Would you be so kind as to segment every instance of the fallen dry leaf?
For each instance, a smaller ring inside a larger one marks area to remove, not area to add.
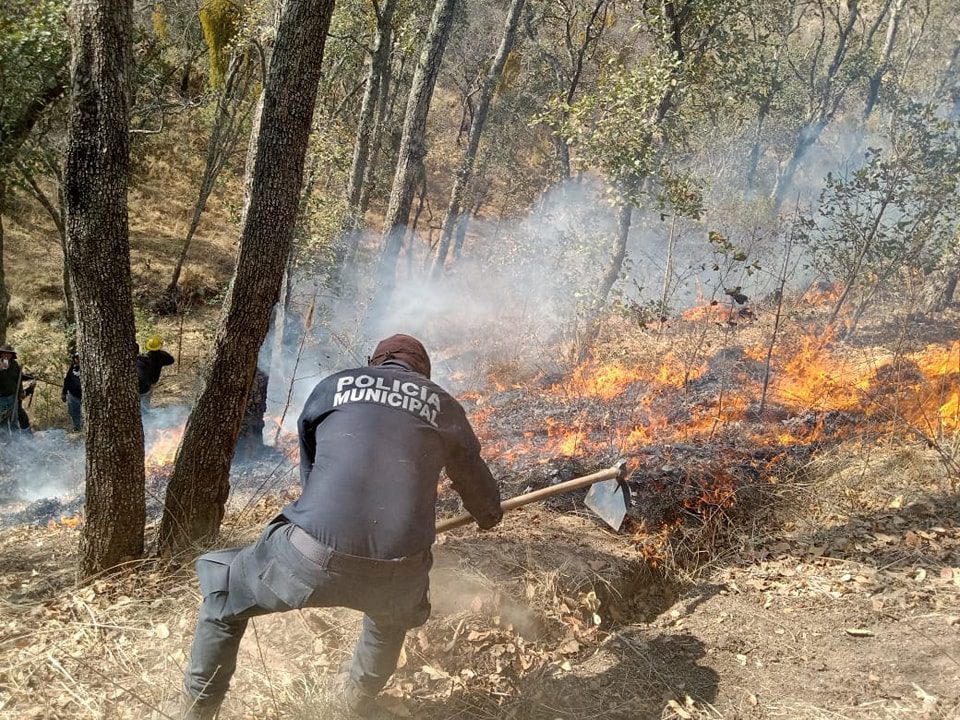
[[[450,677],[449,674],[442,670],[429,665],[422,665],[421,671],[427,675],[430,679],[435,680],[446,679]]]
[[[915,691],[915,695],[925,704],[933,705],[937,703],[937,698],[927,692],[920,686],[916,683],[911,683],[911,684]]]
[[[693,716],[686,710],[675,700],[672,699],[668,701],[668,706],[677,716],[686,720],[690,720]]]

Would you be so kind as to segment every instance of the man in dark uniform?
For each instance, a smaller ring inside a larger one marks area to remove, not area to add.
[[[344,606],[364,612],[363,627],[348,671],[341,676],[337,702],[351,717],[394,718],[375,699],[395,671],[406,631],[424,623],[430,614],[429,585],[438,479],[443,467],[480,528],[491,528],[502,519],[498,486],[480,455],[480,445],[459,403],[430,379],[430,360],[421,343],[408,335],[394,335],[378,344],[368,366],[331,375],[316,385],[299,418],[302,494],[273,520],[253,546],[204,554],[196,563],[203,598],[185,681],[186,718],[214,718],[236,666],[237,651],[249,617],[304,607]]]
[[[79,354],[75,353],[72,356],[72,362],[65,375],[62,387],[61,398],[67,405],[68,413],[71,419],[74,431],[79,432],[82,428],[82,392]]]
[[[35,377],[23,371],[17,360],[17,353],[9,344],[0,345],[0,427],[5,428],[9,433],[15,430],[29,431],[30,427],[29,419],[21,401],[34,393],[35,387]],[[24,382],[29,382],[25,387]]]
[[[174,364],[175,360],[171,354],[163,350],[163,339],[157,336],[152,336],[146,343],[147,353],[137,355],[136,364],[138,379],[138,390],[140,394],[141,406],[142,411],[149,410],[151,406],[152,388],[159,382],[163,368]],[[136,351],[139,353],[139,344]]]

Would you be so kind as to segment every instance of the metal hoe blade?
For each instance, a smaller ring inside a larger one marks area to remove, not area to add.
[[[591,486],[584,503],[600,518],[615,531],[619,530],[626,515],[629,499],[629,490],[621,477],[596,483]]]

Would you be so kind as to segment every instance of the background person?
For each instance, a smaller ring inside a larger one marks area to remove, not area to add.
[[[35,380],[33,376],[23,371],[17,360],[17,354],[14,348],[8,344],[0,345],[0,427],[5,427],[9,433],[15,430],[29,430],[30,426],[29,419],[25,410],[22,405],[22,400],[32,395],[35,389]]]
[[[164,341],[158,336],[152,336],[146,343],[147,353],[138,354],[136,363],[138,378],[138,388],[140,395],[142,410],[150,409],[152,402],[152,387],[159,382],[163,368],[174,364],[175,360],[173,356],[162,349]],[[136,351],[139,353],[139,344]]]
[[[74,432],[82,431],[82,406],[81,402],[82,396],[80,362],[79,354],[73,353],[71,365],[66,372],[62,387],[61,398],[67,405],[68,413],[71,419]]]

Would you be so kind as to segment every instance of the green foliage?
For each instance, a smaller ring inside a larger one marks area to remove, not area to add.
[[[241,15],[239,7],[230,0],[207,0],[199,11],[199,18],[208,52],[209,58],[210,86],[218,87],[222,84],[228,61],[228,48],[237,31]]]
[[[649,51],[629,65],[625,63],[630,54],[618,53],[608,59],[594,89],[569,108],[564,124],[557,128],[589,165],[599,168],[614,187],[621,200],[638,206],[651,196],[660,208],[671,207],[681,214],[698,218],[702,208],[701,184],[682,160],[696,117],[694,98],[710,92],[714,76],[724,72],[736,50],[736,36],[725,22],[739,3],[718,1],[675,3],[671,15],[663,4],[645,4],[632,29],[649,43]],[[559,113],[551,107],[546,115]]]
[[[892,125],[889,147],[867,149],[863,166],[847,176],[828,175],[816,216],[805,218],[803,237],[810,250],[811,264],[828,278],[838,280],[851,287],[862,288],[888,281],[897,273],[930,272],[956,232],[960,201],[960,123],[937,117],[930,107],[911,105],[904,108]]]
[[[168,42],[170,39],[170,29],[166,10],[162,4],[156,4],[151,14],[151,22],[154,33],[161,42]]]
[[[18,149],[10,146],[10,142],[22,142],[23,138],[11,138],[33,102],[49,90],[60,75],[65,82],[65,70],[69,55],[69,40],[67,32],[65,0],[5,0],[0,5],[0,157],[7,156]]]

